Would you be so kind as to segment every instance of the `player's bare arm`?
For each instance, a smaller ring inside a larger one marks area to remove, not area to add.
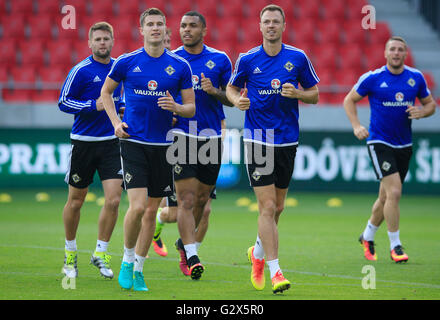
[[[228,84],[226,88],[226,95],[229,100],[232,104],[238,108],[243,111],[248,110],[250,106],[250,100],[247,95],[247,88],[243,89],[243,93],[240,93],[240,88],[230,84]]]
[[[282,88],[281,95],[284,97],[293,99],[297,99],[305,103],[310,104],[315,104],[318,102],[319,98],[319,91],[317,86],[316,85],[312,87],[303,90],[295,88],[295,86],[291,83],[283,83]]]
[[[201,85],[203,90],[208,94],[213,96],[214,97],[224,105],[233,107],[233,104],[227,99],[225,88],[223,87],[218,88],[214,87],[210,78],[205,77],[204,73],[201,73]]]
[[[369,135],[368,130],[363,126],[360,123],[357,112],[356,103],[360,101],[363,97],[356,92],[355,89],[352,89],[345,98],[343,103],[345,111],[350,122],[353,128],[353,132],[356,137],[360,140],[366,139]]]
[[[176,103],[174,99],[167,89],[166,96],[158,99],[158,106],[165,110],[167,110],[185,118],[192,118],[195,114],[195,97],[194,90],[191,88],[181,90],[182,104]]]
[[[429,117],[435,113],[436,104],[434,99],[433,99],[432,95],[430,95],[420,100],[421,104],[422,102],[422,107],[414,106],[408,106],[407,110],[405,111],[409,114],[408,118],[411,119],[417,119]]]
[[[112,95],[113,95],[114,90],[118,87],[119,83],[115,81],[108,77],[107,77],[101,90],[101,97],[104,108],[115,130],[115,135],[120,138],[128,138],[129,136],[124,129],[129,127],[126,123],[121,121],[121,120],[116,112],[116,110]]]

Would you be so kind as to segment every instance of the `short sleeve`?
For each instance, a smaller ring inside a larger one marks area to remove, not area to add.
[[[125,80],[127,72],[127,66],[126,59],[124,59],[124,55],[122,55],[115,61],[108,75],[108,77],[115,81],[119,83]]]
[[[431,93],[428,87],[427,88],[427,83],[423,75],[424,74],[420,74],[419,88],[417,96],[420,100],[421,99],[425,98],[431,94]]]
[[[246,67],[246,63],[241,54],[237,60],[234,71],[231,76],[229,83],[230,84],[237,87],[242,88],[243,88],[246,82],[248,77]]]
[[[225,87],[228,83],[232,73],[232,65],[231,61],[227,55],[225,54],[224,54],[223,58],[222,69],[221,67],[222,72],[219,85]]]
[[[372,73],[371,71],[362,75],[359,79],[357,83],[353,87],[358,94],[363,97],[368,95],[370,92],[372,81]]]
[[[302,87],[306,89],[310,88],[317,84],[320,81],[316,73],[310,60],[304,52],[304,58],[302,62],[301,71],[299,75],[299,79],[298,79]]]

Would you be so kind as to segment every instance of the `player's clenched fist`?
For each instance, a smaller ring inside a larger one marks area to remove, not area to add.
[[[369,133],[367,129],[361,125],[356,127],[353,130],[354,134],[359,140],[363,140],[369,137]]]
[[[283,97],[294,99],[298,97],[297,90],[293,84],[289,83],[285,83],[282,85],[282,89],[281,94]]]

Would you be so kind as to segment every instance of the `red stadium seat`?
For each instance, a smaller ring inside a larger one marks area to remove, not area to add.
[[[73,44],[74,58],[74,64],[76,64],[80,62],[92,54],[91,50],[88,46],[87,41],[78,41]]]
[[[44,90],[32,90],[31,92],[30,99],[34,102],[41,103],[45,102],[50,103],[55,103],[59,100],[60,90],[61,89],[48,89]]]
[[[196,0],[195,2],[196,6],[196,10],[205,16],[209,23],[213,22],[210,20],[215,19],[216,19],[218,14],[219,14],[219,2],[216,0]]]
[[[0,65],[5,66],[14,66],[17,60],[17,49],[16,40],[12,38],[10,39],[2,39],[2,42],[0,46]]]
[[[322,18],[326,20],[330,19],[333,20],[338,20],[342,22],[346,17],[346,6],[345,1],[338,1],[326,0],[321,2],[322,6],[321,5],[322,12],[321,10]]]
[[[384,56],[384,48],[380,48],[383,50],[377,51],[369,51],[365,53],[366,64],[365,66],[367,70],[374,70],[379,68],[386,64],[386,60]]]
[[[341,46],[339,49],[339,64],[342,69],[354,69],[361,70],[364,68],[363,53],[361,47],[353,45],[344,45],[346,46]]]
[[[320,15],[321,9],[320,11],[320,6],[319,2],[313,1],[303,1],[305,2],[300,1],[297,6],[295,2],[295,15],[298,20],[299,18],[301,22],[307,19],[313,21],[317,21],[321,18]]]
[[[243,3],[239,1],[233,0],[227,0],[222,2],[221,7],[222,8],[221,12],[221,16],[228,19],[231,17],[239,17],[241,18],[244,14]]]
[[[14,1],[9,1],[9,6],[10,10],[8,14],[13,15],[19,14],[29,16],[33,13],[33,1],[25,0],[12,0]]]
[[[240,20],[241,37],[241,41],[248,43],[253,43],[258,44],[262,42],[262,36],[261,32],[259,28],[259,18],[251,17],[247,18],[245,18]]]
[[[45,14],[40,14],[30,17],[28,20],[29,29],[32,31],[30,35],[32,39],[51,39],[53,36],[53,31],[56,24],[54,21],[54,14],[49,14],[43,13]]]
[[[45,67],[43,67],[38,69],[38,73],[39,79],[42,83],[63,83],[69,71],[63,68]]]
[[[72,43],[69,41],[60,40],[62,41],[54,41],[47,44],[47,49],[49,56],[49,66],[57,66],[61,67],[68,68],[73,66],[73,56]]]
[[[336,69],[337,67],[337,59],[338,51],[336,45],[332,45],[330,44],[325,46],[324,46],[314,52],[313,57],[314,57],[313,62],[317,69],[323,68],[332,69]]]
[[[50,15],[59,14],[61,11],[61,2],[58,0],[35,0],[37,11],[39,15],[42,14],[52,14]],[[77,1],[75,1],[75,5],[76,13],[79,13],[77,7]]]
[[[116,13],[119,15],[133,15],[139,18],[141,13],[141,8],[140,1],[138,0],[132,0],[128,1],[122,0],[116,0],[115,3]]]
[[[114,33],[114,37],[115,41],[122,40],[132,40],[138,37],[139,33],[139,24],[135,24],[134,25],[132,17],[134,16],[128,15],[119,15],[115,26],[113,31]]]
[[[1,37],[3,43],[3,39],[9,38],[13,38],[17,40],[21,40],[25,38],[25,16],[21,14],[17,14],[13,15],[4,16],[1,22],[2,26],[2,33]]]
[[[32,90],[26,89],[8,89],[4,88],[2,92],[2,97],[5,102],[12,103],[26,103],[30,101],[31,99]]]
[[[93,15],[97,15],[112,16],[114,13],[113,7],[113,3],[112,1],[104,0],[92,0],[94,1],[90,1],[90,14]]]
[[[14,82],[14,84],[20,83],[24,83],[33,85],[37,79],[36,68],[32,66],[27,66],[19,67],[21,66],[17,66],[12,68],[11,68],[10,72],[12,79]]]
[[[0,67],[0,83],[4,83],[8,82],[9,78],[9,73],[7,68],[6,67],[2,67],[1,69]]]
[[[239,26],[235,21],[236,20],[223,20],[215,27],[216,33],[215,40],[218,42],[222,42],[229,41],[230,45],[236,45],[239,41],[239,31],[240,27]]]
[[[45,64],[45,50],[42,42],[36,41],[30,42],[23,42],[19,43],[20,59],[20,65],[25,67],[34,66],[34,67],[41,66]]]
[[[339,20],[333,19],[327,19],[329,20],[325,20],[318,23],[318,35],[317,39],[319,40],[319,43],[328,44],[326,43],[337,44],[341,43],[341,32],[343,28],[343,26],[340,22]]]
[[[345,44],[354,44],[358,45],[362,47],[366,47],[369,41],[368,35],[368,31],[363,29],[360,22],[358,21],[349,21],[345,23],[344,24],[344,34],[343,38]]]
[[[119,41],[115,41],[115,44],[112,50],[111,55],[112,57],[116,58],[125,53],[127,53],[131,51],[130,48],[130,42],[132,42],[132,40],[117,40]]]
[[[384,48],[387,41],[391,36],[391,32],[389,27],[387,23],[385,22],[376,22],[376,29],[370,29],[368,32],[369,36],[369,40],[371,44],[381,44]]]
[[[365,16],[366,15],[362,13],[362,9],[365,5],[369,5],[368,4],[366,0],[350,0],[346,1],[346,9],[347,19],[355,21],[358,21],[360,25],[362,20]]]
[[[270,2],[266,0],[254,0],[252,1],[248,1],[244,9],[244,14],[246,17],[253,18],[258,18],[259,20],[261,10],[267,5],[271,3]]]
[[[295,11],[294,8],[296,5],[296,1],[286,0],[274,0],[268,2],[271,3],[278,5],[282,7],[285,13],[286,18],[286,22],[289,26],[289,23],[293,21],[295,15]]]
[[[171,16],[176,17],[181,19],[183,15],[187,12],[191,11],[194,9],[194,5],[191,3],[187,1],[173,1],[169,3],[169,15],[166,17]]]

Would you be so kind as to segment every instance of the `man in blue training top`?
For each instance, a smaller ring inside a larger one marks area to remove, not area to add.
[[[412,119],[418,119],[431,116],[435,111],[435,103],[422,74],[419,70],[405,66],[404,61],[407,55],[407,46],[405,40],[400,37],[390,37],[385,46],[386,65],[378,69],[362,75],[344,100],[344,108],[353,128],[354,135],[360,140],[367,139],[368,151],[377,177],[380,181],[379,194],[372,208],[372,214],[364,231],[359,238],[364,250],[365,259],[376,261],[377,257],[374,247],[374,237],[378,228],[385,219],[387,225],[390,244],[391,259],[397,263],[408,261],[408,255],[404,252],[400,241],[399,230],[399,221],[400,213],[399,206],[402,190],[402,185],[409,168],[410,159],[412,154],[412,140],[411,125]],[[356,103],[367,95],[369,99],[371,112],[369,130],[360,124],[356,109]],[[416,97],[422,102],[422,107],[414,106]]]
[[[309,59],[303,51],[282,43],[282,34],[286,27],[284,11],[280,6],[268,5],[260,12],[260,28],[263,38],[263,44],[239,56],[233,73],[226,90],[229,100],[241,110],[246,110],[244,129],[245,154],[249,179],[257,198],[259,208],[258,233],[256,244],[248,249],[248,257],[252,265],[251,281],[256,290],[262,290],[265,285],[264,272],[265,256],[270,270],[273,293],[281,292],[290,288],[290,283],[283,275],[278,262],[278,233],[277,226],[284,204],[293,171],[299,133],[298,116],[298,100],[307,103],[317,103],[319,95],[317,84],[319,80]],[[298,88],[300,83],[304,90]]]
[[[63,211],[63,217],[66,237],[65,246],[65,261],[63,271],[68,277],[77,277],[78,273],[77,264],[77,255],[76,234],[80,218],[80,210],[84,202],[89,186],[93,181],[94,173],[98,171],[104,191],[105,202],[100,215],[98,225],[98,237],[96,249],[91,258],[91,263],[99,268],[101,275],[107,278],[113,278],[113,273],[109,265],[110,257],[106,252],[118,215],[118,210],[121,194],[122,173],[120,161],[118,138],[114,134],[113,128],[103,106],[100,96],[101,88],[114,62],[110,55],[114,43],[112,26],[104,21],[92,25],[89,31],[89,46],[93,54],[75,66],[70,72],[62,88],[58,104],[60,110],[67,113],[74,114],[74,121],[70,137],[72,145],[68,171],[66,175],[66,181],[69,185],[68,198]],[[115,114],[124,106],[121,97],[121,87],[118,87],[112,98],[115,102]]]
[[[143,265],[150,246],[155,228],[156,212],[163,197],[172,194],[173,190],[172,168],[167,158],[167,149],[172,143],[172,127],[173,113],[183,117],[192,117],[195,112],[194,94],[191,69],[187,61],[164,48],[164,39],[166,31],[166,20],[164,15],[159,9],[151,8],[144,11],[140,17],[140,31],[144,39],[143,47],[135,51],[120,56],[115,62],[105,82],[101,92],[104,107],[113,125],[115,134],[121,139],[121,153],[124,185],[128,195],[129,205],[124,221],[124,253],[118,281],[122,288],[140,291],[147,291],[143,275]],[[122,122],[115,111],[111,95],[121,82],[123,82],[126,107]],[[181,96],[182,104],[176,103],[173,97]]]
[[[222,152],[222,130],[221,123],[224,118],[223,105],[233,106],[226,97],[225,89],[232,72],[232,64],[226,53],[207,46],[203,42],[207,30],[205,17],[196,11],[189,11],[182,16],[180,27],[180,35],[183,45],[173,52],[188,61],[193,72],[192,82],[196,97],[196,114],[191,118],[176,117],[177,121],[174,127],[175,141],[173,146],[176,150],[177,162],[174,166],[174,176],[177,198],[177,219],[178,227],[181,238],[177,240],[176,246],[181,254],[180,268],[185,275],[191,275],[191,279],[199,279],[200,275],[193,272],[194,266],[200,264],[197,251],[196,230],[202,218],[204,209],[215,186],[220,169]]]

